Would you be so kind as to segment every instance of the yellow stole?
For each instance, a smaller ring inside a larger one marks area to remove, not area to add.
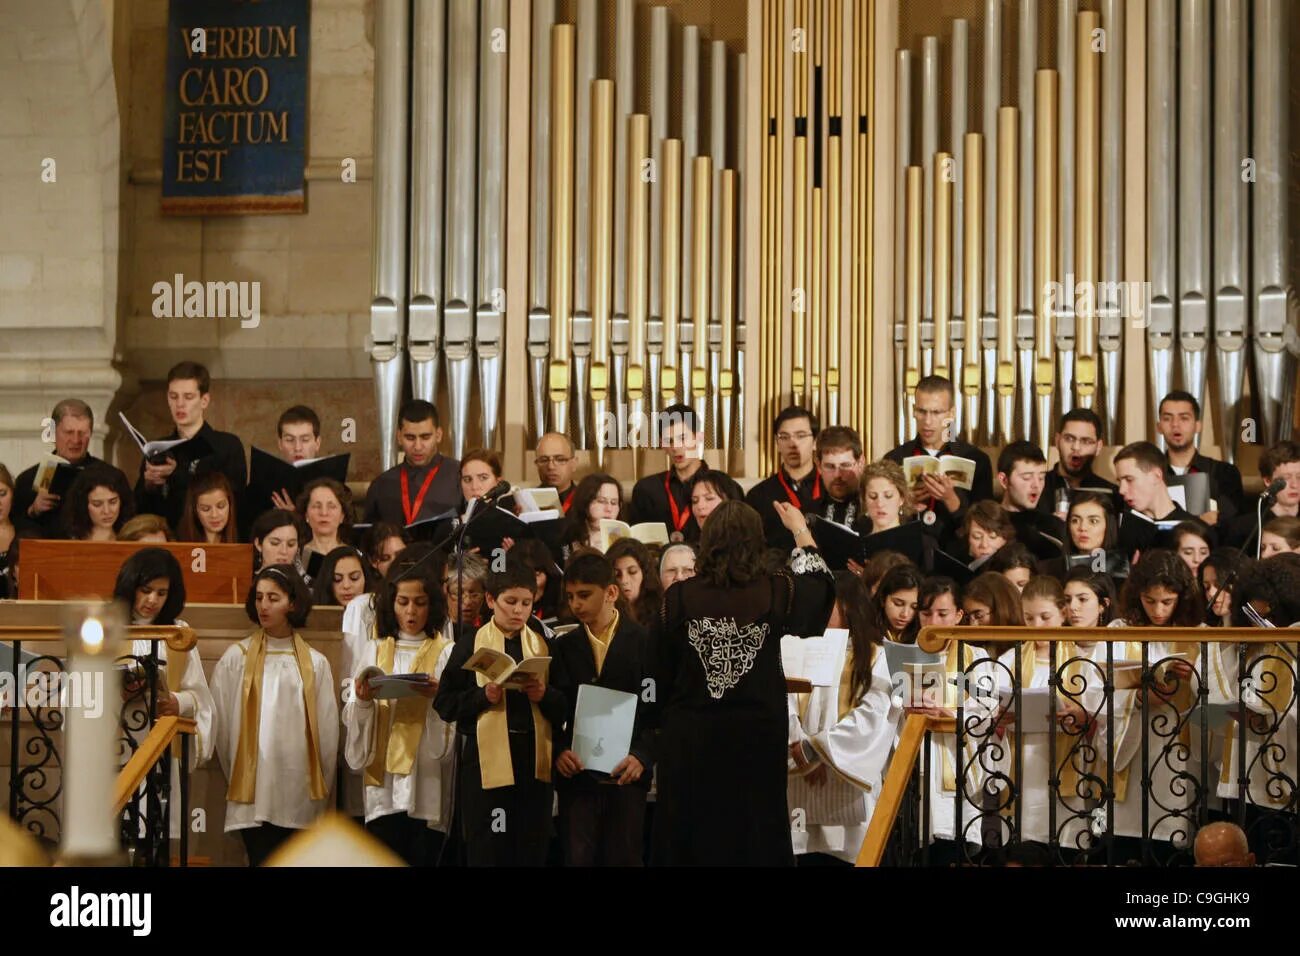
[[[380,787],[384,785],[385,772],[401,775],[409,774],[415,764],[430,701],[422,697],[377,700],[377,733],[373,757],[365,772],[365,781],[368,786]],[[411,667],[411,672],[432,674],[438,659],[449,640],[440,634],[423,641]],[[378,642],[376,664],[386,674],[393,673],[397,639],[390,637]]]
[[[228,800],[240,803],[251,803],[255,801],[261,695],[267,640],[264,630],[258,629],[250,637],[243,668],[240,714],[241,720],[238,744],[227,793]],[[315,700],[315,682],[309,646],[295,631],[292,637],[294,654],[303,688],[303,703],[306,720],[306,740],[311,800],[322,800],[327,795],[319,756],[319,738]]]
[[[1271,658],[1275,656],[1289,656],[1289,652],[1278,643],[1254,646],[1260,649],[1251,654],[1247,666],[1248,674],[1254,678],[1257,687],[1270,687],[1267,691],[1256,690],[1256,695],[1280,720],[1292,702],[1294,694],[1294,679],[1292,671],[1281,661]],[[1231,774],[1233,751],[1238,735],[1237,722],[1230,719],[1226,725],[1226,742],[1220,778],[1222,783],[1235,784]],[[1284,772],[1281,764],[1268,750],[1264,750],[1258,760],[1266,771],[1274,774]],[[1281,805],[1289,799],[1288,794],[1265,792],[1266,800],[1275,805]],[[1248,719],[1247,734],[1253,735]],[[1261,661],[1266,654],[1270,659]],[[1230,653],[1236,653],[1234,645]]]
[[[476,724],[478,749],[481,767],[481,786],[486,790],[515,785],[509,743],[505,695],[510,691],[504,691],[498,704],[491,705],[478,716]],[[535,779],[549,782],[551,778],[551,729],[536,703],[530,703],[535,736]],[[474,651],[486,647],[504,653],[506,636],[497,626],[492,618],[475,633]],[[524,658],[550,656],[544,639],[525,626],[520,633]],[[476,674],[478,687],[486,686],[489,682],[483,674]]]
[[[584,624],[583,627],[592,648],[597,678],[601,673],[605,659],[620,622],[619,612],[616,608],[610,624],[599,636]]]

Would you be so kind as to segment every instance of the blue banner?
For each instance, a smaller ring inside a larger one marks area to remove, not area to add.
[[[300,213],[305,210],[304,178],[309,74],[310,0],[171,0],[169,14],[163,166],[162,213],[184,215]]]

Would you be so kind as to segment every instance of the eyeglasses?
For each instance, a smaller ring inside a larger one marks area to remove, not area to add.
[[[795,433],[781,432],[776,435],[778,442],[800,442],[809,439],[813,437],[811,431],[802,431]]]
[[[937,409],[927,409],[916,406],[914,410],[917,417],[931,419],[942,418],[951,414],[951,408]]]
[[[841,463],[839,464],[821,464],[820,468],[823,472],[832,474],[837,472],[844,474],[851,474],[856,472],[858,468],[857,463]]]
[[[547,467],[553,464],[558,465],[563,465],[573,460],[573,456],[554,455],[556,456],[543,456],[535,459],[535,465],[538,467]]]
[[[1062,434],[1059,439],[1061,443],[1070,446],[1076,446],[1086,448],[1096,447],[1099,443],[1098,439],[1081,437],[1067,434]]]

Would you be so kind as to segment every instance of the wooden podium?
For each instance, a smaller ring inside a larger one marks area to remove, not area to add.
[[[23,539],[19,541],[18,594],[20,600],[70,600],[82,598],[109,599],[121,565],[134,553],[144,548],[159,547],[171,552],[180,564],[186,589],[187,603],[244,604],[253,576],[252,546],[247,544],[220,544],[128,542],[95,542],[33,539]]]

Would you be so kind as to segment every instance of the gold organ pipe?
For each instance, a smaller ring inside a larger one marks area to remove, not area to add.
[[[1058,111],[1059,77],[1055,70],[1038,70],[1035,75],[1035,200],[1033,290],[1036,354],[1034,387],[1037,398],[1038,425],[1037,438],[1041,448],[1049,442],[1053,424],[1051,420],[1055,380],[1055,362],[1053,310],[1062,306],[1050,292],[1056,267],[1058,140]]]
[[[736,170],[722,170],[720,180],[721,194],[720,205],[722,224],[720,235],[721,248],[720,257],[721,358],[719,392],[724,397],[731,397],[735,391],[735,374],[734,369],[736,306],[737,204],[738,177]]]
[[[663,315],[663,363],[661,367],[659,388],[665,406],[677,401],[680,306],[681,302],[681,229],[682,141],[678,139],[666,139],[663,144],[661,177],[662,181],[661,262],[661,308]]]
[[[612,232],[613,197],[614,83],[609,80],[596,80],[591,84],[592,111],[590,237],[590,304],[593,324],[592,361],[590,372],[591,397],[598,401],[607,398],[609,386],[610,324],[612,308]]]
[[[1077,94],[1075,147],[1077,155],[1075,233],[1075,282],[1086,291],[1076,302],[1077,324],[1077,342],[1075,380],[1078,405],[1088,408],[1093,407],[1097,381],[1097,343],[1096,284],[1098,275],[1099,239],[1100,55],[1093,50],[1093,34],[1100,26],[1100,15],[1095,12],[1079,13],[1076,46]]]
[[[825,307],[822,271],[824,245],[823,230],[823,215],[824,189],[815,186],[812,191],[810,248],[811,261],[809,300],[809,360],[807,376],[810,411],[823,418],[820,404],[823,313]]]
[[[645,398],[646,326],[648,315],[649,273],[649,184],[642,173],[644,161],[649,157],[649,116],[644,114],[634,114],[628,117],[628,164],[626,168],[628,205],[628,239],[627,288],[629,328],[629,344],[626,380],[628,400],[633,402]]]
[[[696,399],[707,396],[708,360],[707,329],[710,317],[711,295],[710,254],[712,197],[712,161],[708,155],[695,158],[693,167],[694,183],[693,193],[694,211],[693,234],[693,309],[697,332],[693,345],[693,365],[691,377],[691,394]]]
[[[932,300],[934,325],[933,370],[935,375],[952,379],[949,365],[951,353],[949,337],[951,313],[952,269],[952,211],[953,189],[952,174],[953,160],[951,154],[940,152],[935,154],[933,166],[933,203],[934,217],[932,258],[933,266],[933,281]]]
[[[1011,441],[1014,434],[1014,411],[1017,355],[1015,337],[1017,259],[1018,111],[1015,107],[1002,107],[998,109],[997,230],[997,373],[996,384],[1001,413],[999,423],[1004,443]]]
[[[969,440],[978,433],[979,421],[974,412],[981,394],[981,356],[979,322],[979,307],[983,300],[983,168],[984,160],[983,135],[979,133],[966,133],[964,140],[963,192],[964,196],[963,245],[963,302],[969,304],[965,324],[965,342],[963,350],[962,393],[966,400],[963,418]]]
[[[841,294],[842,278],[841,207],[842,199],[841,180],[842,172],[841,139],[836,135],[829,140],[827,156],[827,230],[828,234],[827,263],[827,354],[825,366],[825,379],[829,408],[839,412],[841,331]]]
[[[552,216],[550,276],[551,356],[549,383],[550,400],[554,403],[567,402],[569,392],[572,307],[574,198],[573,194],[574,140],[575,28],[568,23],[554,26],[552,34],[552,64],[551,201]]]
[[[906,171],[905,188],[906,217],[905,222],[905,282],[904,311],[906,335],[905,340],[905,399],[910,409],[921,373],[921,346],[920,329],[922,297],[923,224],[922,220],[923,198],[923,169],[919,166],[909,166]]]

